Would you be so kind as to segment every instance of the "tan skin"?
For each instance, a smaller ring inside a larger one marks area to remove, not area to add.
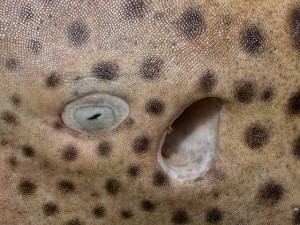
[[[1,86],[0,105],[0,199],[1,225],[81,224],[130,224],[169,225],[178,224],[277,224],[300,224],[299,206],[300,202],[300,139],[300,78],[299,74],[300,32],[300,9],[297,0],[254,1],[174,0],[113,0],[80,1],[36,0],[13,1],[3,0],[0,9],[0,82]],[[209,171],[204,176],[193,180],[183,181],[172,178],[162,169],[157,160],[157,153],[165,131],[172,135],[171,123],[185,108],[194,102],[209,97],[222,99],[223,106],[218,127],[217,158]],[[122,98],[129,105],[129,114],[117,128],[105,133],[92,135],[75,132],[68,128],[60,118],[63,110],[68,103],[93,93],[104,93]]]

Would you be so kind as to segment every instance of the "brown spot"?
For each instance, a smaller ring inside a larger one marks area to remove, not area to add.
[[[121,217],[124,219],[129,219],[133,217],[133,214],[131,210],[122,210],[121,213]]]
[[[274,93],[273,89],[269,88],[266,89],[266,91],[265,89],[261,95],[261,100],[264,101],[268,101],[272,100]]]
[[[54,88],[58,86],[60,83],[60,78],[57,74],[56,72],[52,72],[45,80],[45,82],[46,86],[50,88]]]
[[[212,224],[217,223],[221,221],[222,221],[223,217],[223,215],[222,211],[218,208],[213,208],[208,210],[206,216],[206,220],[207,222]]]
[[[21,7],[20,15],[21,19],[26,20],[32,19],[34,15],[33,9],[32,9],[31,5],[28,5]]]
[[[108,157],[109,156],[112,149],[112,144],[106,141],[102,142],[98,145],[97,151],[99,156],[106,157]]]
[[[80,20],[76,21],[74,21],[70,23],[67,29],[68,39],[73,46],[77,47],[81,46],[87,42],[90,37],[90,32],[88,28],[87,24]]]
[[[93,67],[91,71],[93,76],[101,80],[108,80],[110,81],[116,79],[118,76],[119,66],[115,63],[111,62],[107,61],[109,62],[103,62],[99,63]]]
[[[84,225],[86,224],[78,219],[80,218],[76,218],[72,219],[66,222],[65,225]]]
[[[121,188],[121,184],[117,179],[111,178],[107,180],[105,186],[105,188],[108,194],[115,195],[119,192]]]
[[[54,122],[53,127],[54,129],[59,130],[63,128],[63,124],[59,121],[55,121],[57,122]]]
[[[293,94],[289,100],[288,109],[291,114],[300,114],[300,91],[296,92],[298,93]]]
[[[240,102],[245,103],[250,103],[252,100],[255,94],[255,92],[254,87],[252,83],[247,81],[239,81],[241,82],[237,82],[235,85],[234,97]]]
[[[106,211],[104,207],[105,206],[102,206],[98,205],[94,207],[93,210],[93,214],[95,218],[102,218],[106,215]]]
[[[147,152],[150,148],[150,146],[151,142],[149,137],[145,136],[139,136],[141,137],[137,137],[134,141],[133,148],[136,153],[138,153],[138,154]]]
[[[179,23],[179,28],[182,34],[183,35],[188,39],[194,39],[198,37],[205,32],[206,28],[206,27],[203,14],[202,12],[203,11],[198,8],[190,8],[183,12],[183,14],[181,16]]]
[[[22,100],[21,102],[21,98],[20,95],[15,93],[15,94],[12,95],[10,99],[13,104],[14,105],[18,107],[19,105],[20,107]]]
[[[43,206],[43,211],[45,216],[53,216],[59,213],[59,209],[57,205],[53,202],[47,202],[49,203],[45,203]]]
[[[300,6],[298,6],[292,10],[290,17],[290,27],[291,33],[294,43],[295,47],[299,49],[298,50],[300,49]]]
[[[141,19],[145,17],[147,10],[147,8],[144,0],[128,0],[125,2],[124,9],[124,14],[127,19]]]
[[[153,98],[154,99],[151,99],[147,102],[146,107],[146,112],[150,114],[151,115],[161,115],[165,110],[165,104],[161,101],[157,99]]]
[[[35,151],[32,146],[26,145],[22,147],[22,149],[24,156],[29,157],[34,157],[35,155]]]
[[[212,71],[208,71],[204,74],[205,75],[201,77],[200,82],[200,90],[203,92],[207,92],[205,93],[211,92],[216,85],[217,83],[217,81],[215,77],[214,73],[210,72]]]
[[[264,48],[265,44],[264,38],[259,27],[255,25],[252,25],[248,27],[242,32],[241,43],[241,45],[244,50],[251,55],[254,55],[262,52]]]
[[[7,69],[11,70],[15,70],[19,68],[20,66],[20,65],[19,61],[13,58],[10,58],[6,60],[6,64],[5,65]]]
[[[0,145],[2,146],[6,146],[8,144],[8,140],[4,139],[0,140]]]
[[[259,202],[263,204],[274,205],[279,202],[282,198],[284,194],[284,189],[281,184],[278,183],[274,181],[269,181],[262,185],[263,186],[259,189],[258,194]]]
[[[65,194],[69,193],[74,192],[75,188],[75,186],[73,182],[68,180],[62,180],[58,182],[57,185],[58,190],[64,194]]]
[[[141,207],[143,211],[149,212],[153,212],[156,208],[155,204],[152,202],[148,200],[143,200],[141,203]]]
[[[140,73],[142,77],[142,79],[147,80],[153,80],[158,78],[162,75],[161,74],[163,62],[160,58],[154,57],[149,57],[145,59],[144,59],[141,65],[140,66]]]
[[[26,196],[31,195],[36,192],[37,187],[35,183],[31,180],[27,179],[22,179],[24,180],[21,180],[18,186],[18,189],[20,193],[21,194]]]
[[[182,209],[179,209],[175,211],[172,216],[171,220],[173,224],[186,224],[190,222],[189,216],[188,215],[186,211]]]
[[[27,46],[30,52],[37,54],[42,48],[42,43],[38,40],[32,39],[28,41],[28,46]]]
[[[130,167],[129,165],[128,171],[128,175],[133,178],[136,178],[140,173],[140,167],[137,165],[131,165]]]
[[[293,153],[295,157],[296,155],[296,158],[300,160],[300,137],[299,137],[294,141],[293,148]]]
[[[66,161],[72,161],[76,160],[78,156],[78,152],[77,148],[76,148],[73,146],[68,146],[63,150],[62,155],[62,159]]]
[[[4,111],[1,116],[1,118],[5,123],[15,127],[19,125],[20,124],[15,114],[9,111]]]
[[[15,167],[19,164],[18,163],[16,156],[11,156],[10,158],[9,156],[8,163],[11,165],[9,166]]]
[[[167,186],[169,184],[169,180],[167,176],[162,172],[160,171],[156,171],[158,172],[155,172],[152,179],[152,183],[154,186],[161,187]]]
[[[269,140],[269,132],[267,128],[262,125],[258,124],[252,124],[246,129],[245,136],[245,141],[246,145],[252,149],[260,148],[267,144]]]

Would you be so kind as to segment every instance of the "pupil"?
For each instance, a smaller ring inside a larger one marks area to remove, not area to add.
[[[101,116],[101,114],[99,113],[97,114],[96,114],[92,116],[89,118],[86,119],[90,120],[94,120]]]

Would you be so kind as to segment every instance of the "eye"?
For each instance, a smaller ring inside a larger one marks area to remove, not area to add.
[[[110,131],[117,127],[129,114],[129,108],[127,103],[123,100],[115,96],[110,95],[106,94],[91,94],[93,95],[86,96],[69,103],[65,108],[62,113],[62,119],[65,124],[71,129],[81,133],[102,133]]]

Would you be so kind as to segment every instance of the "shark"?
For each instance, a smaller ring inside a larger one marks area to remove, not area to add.
[[[185,224],[196,225],[213,224],[236,225],[300,225],[300,2],[295,0],[51,0],[2,0],[0,9],[0,225],[168,225]]]

